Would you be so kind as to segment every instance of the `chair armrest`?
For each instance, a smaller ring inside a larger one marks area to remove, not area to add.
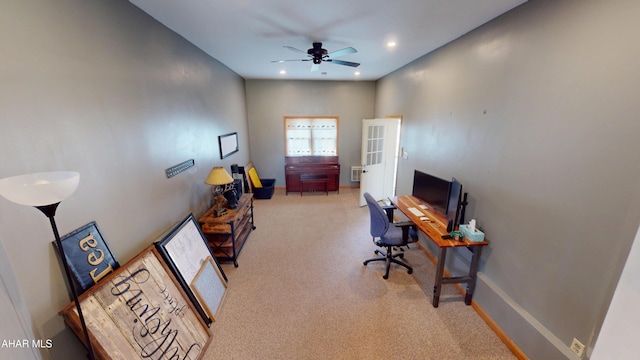
[[[390,223],[393,223],[393,214],[395,208],[396,210],[395,206],[391,205],[382,205],[381,207],[385,212]]]
[[[401,222],[393,223],[394,226],[399,227],[405,227],[412,226],[415,224],[411,221],[404,221],[406,222]]]
[[[400,227],[402,230],[402,234],[403,240],[405,240],[408,242],[413,242],[417,241],[417,229],[415,225],[412,221],[407,221],[403,222],[393,223],[396,227]],[[414,232],[410,233],[410,229],[414,230],[412,231]],[[408,238],[411,237],[411,239]]]

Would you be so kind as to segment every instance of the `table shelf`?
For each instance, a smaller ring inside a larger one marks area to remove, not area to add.
[[[253,205],[253,194],[243,194],[238,202],[237,209],[228,209],[226,214],[218,217],[214,215],[213,208],[210,209],[202,216],[198,220],[205,236],[216,257],[220,261],[232,261],[235,267],[238,267],[237,258],[249,235],[255,228],[254,222]]]

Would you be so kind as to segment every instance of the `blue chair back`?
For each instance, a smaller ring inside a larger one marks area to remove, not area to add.
[[[370,232],[373,237],[380,237],[384,235],[388,231],[390,224],[387,216],[385,212],[375,199],[366,191],[363,195],[366,201],[370,214]]]

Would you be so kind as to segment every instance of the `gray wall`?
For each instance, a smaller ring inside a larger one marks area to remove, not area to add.
[[[56,218],[61,235],[67,233],[93,220],[97,222],[118,260],[123,264],[155,240],[163,232],[190,213],[201,214],[209,205],[210,193],[203,181],[212,166],[249,161],[244,80],[124,0],[112,1],[61,0],[57,1],[22,0],[3,2],[0,14],[0,125],[0,178],[26,173],[53,170],[75,170],[81,173],[80,185],[76,192],[59,206]],[[50,243],[54,239],[47,219],[35,209],[14,204],[2,198],[0,202],[0,237],[32,321],[36,338],[53,340],[53,348],[42,355],[56,359],[82,358],[78,343],[64,327],[58,311],[69,302],[59,265]],[[232,131],[239,132],[240,152],[224,160],[219,160],[217,136]],[[196,166],[170,180],[165,177],[164,169],[189,159],[195,159]]]
[[[362,119],[374,117],[375,81],[295,81],[273,80],[246,80],[247,113],[250,133],[250,148],[252,160],[262,178],[276,178],[276,187],[285,187],[284,172],[284,116],[339,116],[338,148],[341,166],[340,185],[345,186],[358,185],[350,182],[350,166],[360,164],[360,152]]]
[[[59,207],[57,221],[62,234],[96,220],[121,264],[127,261],[189,212],[200,213],[209,205],[208,189],[202,182],[211,166],[254,161],[263,177],[276,177],[280,186],[284,185],[283,115],[340,115],[340,155],[343,168],[359,163],[361,118],[403,114],[402,144],[410,157],[400,162],[399,193],[410,192],[412,171],[416,168],[444,177],[457,176],[471,196],[469,215],[477,218],[491,243],[484,253],[476,300],[523,350],[534,359],[560,358],[574,337],[591,346],[598,331],[640,221],[640,169],[637,164],[639,130],[635,102],[640,85],[636,62],[640,55],[640,45],[633,36],[639,31],[635,18],[640,6],[636,1],[533,1],[377,82],[343,82],[247,81],[246,92],[241,78],[124,1],[4,1],[0,15],[0,81],[0,152],[2,159],[0,178],[30,172],[67,169],[81,171],[81,183],[77,191]],[[0,199],[0,238],[16,280],[8,285],[21,292],[37,338],[54,339],[54,348],[42,354],[55,360],[80,357],[82,353],[56,313],[69,302],[58,263],[49,242],[53,239],[47,220],[39,211]],[[218,159],[217,135],[238,130],[241,151],[222,161]],[[164,168],[194,157],[197,166],[171,179],[165,179]],[[450,268],[469,258],[461,251]],[[340,183],[350,184],[346,170]]]
[[[483,254],[476,301],[532,359],[549,359],[572,355],[568,348],[574,336],[590,348],[594,342],[640,221],[640,168],[638,164],[640,126],[637,103],[640,81],[637,60],[640,56],[639,25],[640,2],[628,0],[606,2],[595,0],[569,1],[536,0],[526,4],[378,81],[375,114],[402,113],[404,126],[401,144],[410,156],[399,164],[399,193],[410,193],[414,168],[446,178],[457,177],[471,197],[466,220],[475,217],[491,243]],[[465,250],[461,250],[456,261],[469,261]]]

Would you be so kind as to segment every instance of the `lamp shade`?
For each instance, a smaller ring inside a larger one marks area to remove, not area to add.
[[[58,203],[70,196],[76,189],[79,183],[80,174],[78,172],[64,171],[55,171],[29,174],[16,176],[0,179],[0,195],[13,202],[18,204],[30,206],[44,206]]]
[[[204,182],[210,185],[225,185],[233,182],[234,180],[224,168],[220,166],[217,166],[212,169],[207,177]]]

